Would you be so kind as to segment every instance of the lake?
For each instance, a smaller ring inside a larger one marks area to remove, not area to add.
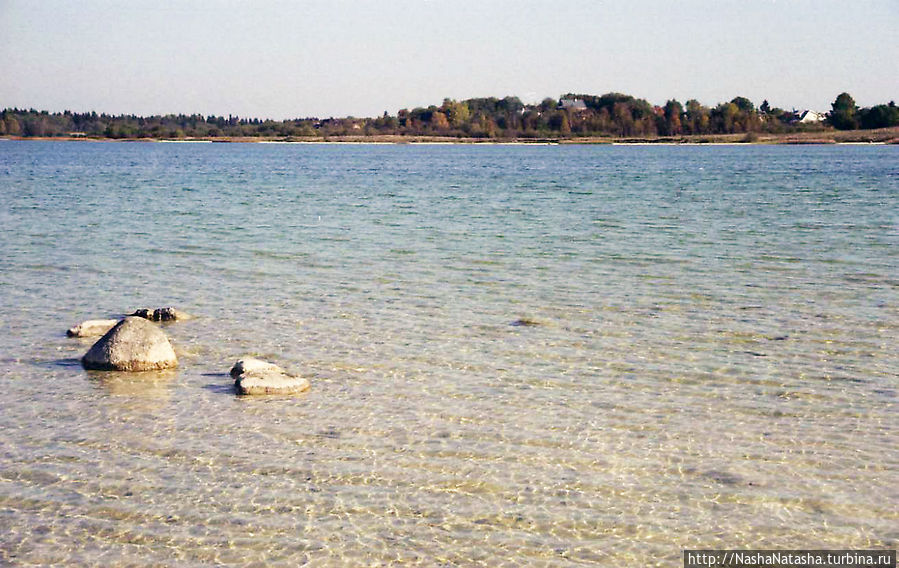
[[[198,144],[0,141],[0,389],[0,563],[124,565],[430,565],[461,566],[680,565],[683,548],[886,548],[899,541],[899,146],[597,146]],[[177,371],[137,374],[85,371],[78,361],[94,340],[66,338],[65,330],[77,322],[171,305],[199,317],[163,326],[180,359]],[[236,397],[228,370],[244,354],[266,359],[311,378],[312,390],[299,396]]]

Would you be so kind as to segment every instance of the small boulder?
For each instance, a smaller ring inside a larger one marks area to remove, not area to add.
[[[230,371],[231,376],[235,378],[235,384],[238,394],[246,395],[263,394],[293,394],[303,392],[310,388],[310,382],[305,378],[290,374],[278,366],[255,358],[244,358],[237,361]]]
[[[158,322],[181,321],[191,319],[195,316],[179,310],[173,307],[164,307],[162,308],[153,309],[145,308],[139,309],[130,315]]]
[[[118,323],[93,345],[82,359],[82,364],[86,369],[128,371],[141,371],[167,369],[177,366],[177,359],[169,340],[159,327],[142,318],[136,317],[127,317]]]
[[[103,335],[119,322],[119,320],[111,319],[106,320],[87,320],[67,330],[67,336],[72,337],[90,337]]]

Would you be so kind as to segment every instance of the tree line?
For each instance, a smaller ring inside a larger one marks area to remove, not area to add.
[[[385,113],[377,118],[303,118],[279,121],[242,118],[236,116],[164,115],[144,117],[133,115],[114,115],[65,111],[61,113],[11,108],[0,112],[0,135],[31,137],[81,136],[120,139],[161,138],[165,139],[239,137],[297,138],[386,135],[433,136],[497,139],[549,139],[587,137],[644,137],[752,133],[785,133],[833,128],[843,130],[885,128],[899,125],[899,109],[894,102],[860,109],[848,93],[839,94],[822,120],[807,120],[801,111],[772,108],[766,99],[758,108],[747,98],[741,96],[709,108],[693,98],[683,104],[673,98],[661,106],[621,93],[595,95],[568,93],[557,99],[547,98],[538,104],[525,104],[517,97],[468,99],[460,101],[445,99],[441,105],[399,110],[395,116]]]

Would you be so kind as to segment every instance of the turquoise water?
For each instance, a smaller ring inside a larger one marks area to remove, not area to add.
[[[786,147],[508,146],[153,144],[0,141],[0,389],[0,561],[14,564],[175,565],[236,564],[389,565],[680,565],[683,548],[894,548],[899,537],[899,420],[899,146]],[[199,318],[164,326],[180,358],[178,371],[135,375],[83,371],[78,362],[92,340],[65,338],[64,331],[77,322],[171,304]],[[237,358],[250,353],[311,377],[312,390],[298,397],[236,397],[227,372]]]

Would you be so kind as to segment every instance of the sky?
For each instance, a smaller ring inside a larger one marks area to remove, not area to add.
[[[368,0],[222,1],[0,0],[0,108],[11,107],[146,115],[176,113],[282,119],[308,117],[369,117],[457,98],[518,96],[527,104],[568,93],[600,94],[619,91],[661,105],[673,98],[683,102],[694,98],[709,106],[743,95],[758,105],[765,99],[774,107],[827,111],[838,94],[848,91],[862,107],[899,100],[899,0],[477,0]]]

